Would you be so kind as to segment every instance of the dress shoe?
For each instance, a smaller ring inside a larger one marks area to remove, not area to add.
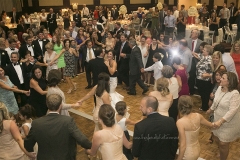
[[[132,95],[136,95],[136,92],[127,92],[127,94]]]
[[[85,89],[89,89],[93,87],[92,86],[89,86],[85,87]]]
[[[143,95],[150,90],[147,88],[148,89],[144,89],[142,93],[142,95]]]

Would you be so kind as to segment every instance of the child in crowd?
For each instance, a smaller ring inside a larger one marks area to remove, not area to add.
[[[125,102],[124,101],[120,101],[116,103],[115,108],[117,112],[115,117],[116,119],[116,121],[120,126],[124,132],[125,135],[129,142],[130,139],[130,136],[127,129],[126,125],[134,125],[138,122],[135,122],[129,119],[125,118],[125,114],[127,113],[127,106]],[[123,146],[123,152],[127,158],[128,159],[133,159],[132,152],[131,154],[131,149],[128,149]]]
[[[154,71],[154,80],[155,78],[154,90],[156,90],[156,82],[160,77],[161,79],[162,75],[161,71],[163,67],[163,65],[161,61],[162,58],[161,53],[157,52],[156,53],[155,52],[153,56],[153,60],[155,63],[151,66],[149,67],[144,69],[144,71]]]
[[[26,137],[28,134],[31,128],[32,120],[33,119],[35,118],[35,110],[31,105],[27,104],[26,105],[20,108],[19,112],[19,116],[20,118],[23,122],[21,129],[21,134],[23,139],[26,138]]]

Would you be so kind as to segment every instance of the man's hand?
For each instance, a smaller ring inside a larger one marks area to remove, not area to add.
[[[126,54],[122,53],[120,53],[120,57],[121,57],[125,58],[126,56]]]
[[[141,67],[141,73],[144,73],[145,72],[143,67],[142,69]]]

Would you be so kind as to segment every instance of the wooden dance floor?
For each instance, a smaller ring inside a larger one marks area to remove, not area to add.
[[[71,109],[70,114],[75,120],[78,126],[83,133],[91,140],[93,135],[94,127],[94,122],[90,119],[92,119],[92,113],[94,105],[93,98],[88,99],[90,100],[85,101],[79,109]],[[211,134],[209,128],[202,126],[200,130],[199,140],[201,147],[201,153],[200,155],[201,159],[212,160],[218,160],[218,149],[216,144],[209,144],[208,140]],[[132,96],[128,95],[126,90],[123,89],[123,85],[118,85],[116,91],[123,95],[125,97],[124,100],[130,108],[129,112],[130,114],[130,119],[137,120],[141,119],[142,115],[139,108],[140,104],[140,101],[143,97],[142,93],[142,89],[137,85],[137,96]],[[83,73],[73,79],[73,81],[77,83],[77,91],[72,92],[71,94],[67,94],[68,88],[67,83],[60,83],[60,87],[65,93],[67,103],[74,103],[76,102],[90,91],[88,88],[88,90],[84,89],[87,85],[86,79],[85,77],[85,73]],[[230,144],[230,152],[227,160],[240,160],[240,139]],[[89,160],[85,153],[84,149],[78,146],[77,160]],[[198,107],[199,109],[200,103],[200,97],[192,97],[194,101],[194,112],[199,112]],[[128,126],[131,135],[134,128],[133,126]],[[200,113],[207,118],[206,114],[203,112]],[[153,89],[150,87],[150,91]]]

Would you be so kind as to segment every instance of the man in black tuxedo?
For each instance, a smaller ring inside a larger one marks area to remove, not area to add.
[[[16,8],[14,6],[12,9],[12,13],[11,11],[9,17],[11,17],[11,23],[13,23],[18,24],[20,16],[18,12],[16,12]]]
[[[86,77],[88,85],[89,86],[85,87],[85,89],[89,89],[92,88],[92,82],[91,71],[89,69],[89,61],[93,59],[95,59],[96,55],[95,57],[95,48],[93,48],[93,45],[91,41],[89,39],[87,42],[86,40],[86,45],[82,46],[80,49],[80,53],[82,53],[82,64],[84,65],[86,74]]]
[[[54,32],[57,27],[56,19],[56,15],[57,14],[53,13],[53,9],[51,8],[50,7],[49,14],[47,16],[48,25],[50,34],[53,35]]]
[[[35,58],[37,58],[37,57],[34,53],[34,45],[32,45],[32,38],[29,36],[28,35],[25,39],[25,41],[26,43],[22,45],[21,46],[19,49],[19,53],[21,58],[24,59],[25,59],[26,52],[29,51],[31,52],[31,56]]]
[[[136,124],[135,125],[133,139],[132,153],[134,157],[138,157],[138,160],[174,160],[178,146],[178,130],[176,126],[175,122],[173,118],[161,115],[157,112],[158,106],[158,101],[155,97],[151,96],[147,96],[142,99],[140,104],[140,108],[142,112],[143,116],[148,116],[146,118]]]
[[[142,94],[145,94],[148,90],[147,86],[144,84],[141,78],[141,71],[143,71],[144,67],[143,65],[141,51],[139,47],[137,46],[136,41],[137,40],[129,40],[129,46],[132,50],[131,49],[131,54],[128,55],[130,60],[129,61],[129,92],[126,92],[130,95],[136,95],[136,88],[135,90],[136,82],[138,83],[138,84],[143,90]]]
[[[122,34],[120,38],[121,42],[121,45],[120,50],[117,54],[117,61],[120,61],[118,62],[119,68],[119,70],[118,75],[120,80],[124,82],[128,89],[129,85],[129,56],[131,53],[131,48],[129,47],[129,43],[127,41],[127,36],[126,34]]]
[[[89,61],[89,70],[92,74],[93,84],[93,86],[97,85],[98,81],[98,75],[103,72],[104,72],[108,73],[108,69],[104,62],[104,60],[105,50],[100,47],[97,47],[94,52],[96,57],[96,58]]]
[[[113,20],[117,20],[119,16],[119,13],[117,8],[116,5],[113,5],[113,7],[111,11],[111,15],[113,18]]]
[[[10,59],[6,50],[4,49],[6,48],[5,43],[5,39],[4,38],[0,38],[0,67],[4,68],[3,69],[9,64],[10,64]]]
[[[24,141],[24,146],[27,151],[33,152],[33,148],[36,142],[38,144],[38,148],[37,159],[42,160],[76,160],[77,148],[76,143],[80,145],[86,149],[91,149],[91,142],[87,138],[78,128],[72,117],[69,116],[59,115],[59,113],[62,107],[62,99],[60,95],[56,94],[53,94],[48,96],[46,101],[49,111],[47,115],[33,121],[32,126],[28,135]]]
[[[5,74],[9,76],[10,81],[16,86],[17,86],[18,89],[25,90],[27,87],[25,83],[27,77],[26,72],[26,65],[23,65],[23,63],[19,63],[19,53],[17,52],[12,52],[11,55],[11,63],[5,67]],[[19,103],[18,104],[19,107],[24,106],[27,102],[27,98],[25,94],[18,93],[14,92],[15,97],[18,103],[18,99],[19,97],[21,103]]]
[[[97,24],[97,20],[95,19],[93,19],[92,23],[92,27],[97,33],[98,37],[98,41],[101,42],[102,41],[102,37],[101,34],[104,30],[105,29],[101,26],[103,25]]]
[[[33,49],[34,53],[34,55],[37,59],[39,62],[43,63],[43,59],[46,51],[45,45],[50,41],[47,39],[43,39],[43,32],[39,31],[38,30],[37,35],[38,39],[34,40],[32,43],[32,45],[34,45]]]
[[[113,33],[113,37],[117,37],[116,36],[121,34],[125,31],[124,30],[121,26],[120,22],[116,22],[115,27]]]
[[[229,27],[232,31],[232,24],[235,24],[236,22],[236,18],[235,14],[238,10],[236,6],[235,8],[233,1],[232,3],[231,1],[229,9],[230,14],[229,23]]]
[[[81,15],[80,15],[78,10],[75,10],[75,14],[73,14],[73,20],[76,22],[76,26],[79,27],[81,26]]]

